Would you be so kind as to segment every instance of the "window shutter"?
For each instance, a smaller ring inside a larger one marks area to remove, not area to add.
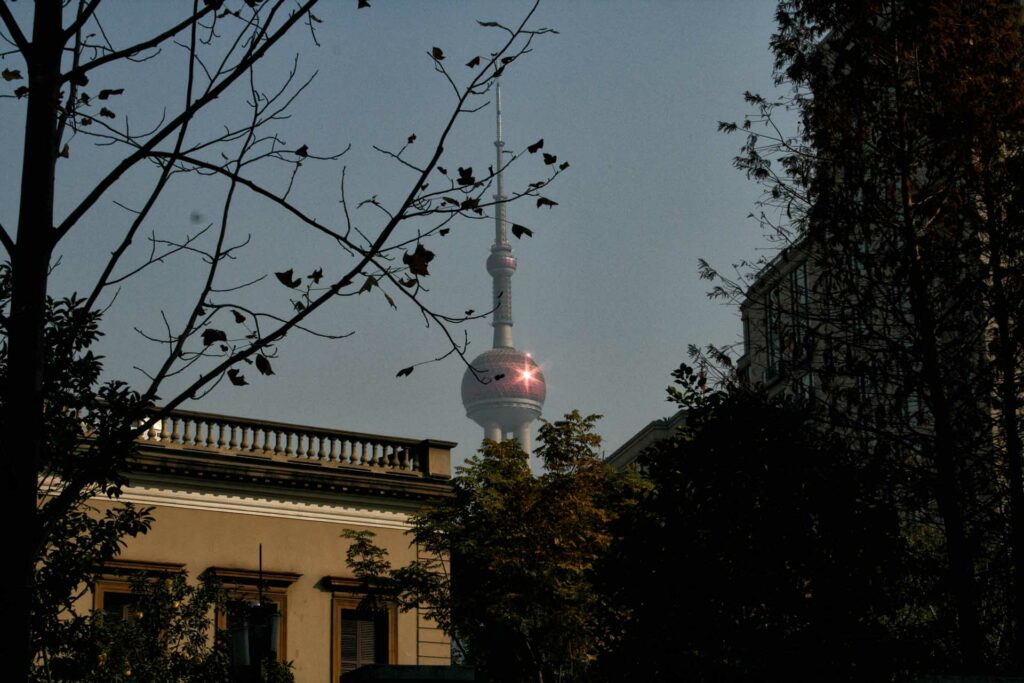
[[[362,610],[343,609],[341,621],[341,670],[343,674],[365,665],[378,663],[386,664],[388,660],[387,614]]]

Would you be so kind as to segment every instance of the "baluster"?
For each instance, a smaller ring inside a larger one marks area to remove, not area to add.
[[[331,455],[331,448],[332,446],[330,437],[326,435],[321,435],[319,438],[320,441],[319,446],[319,460],[324,461],[330,461]]]
[[[372,464],[376,466],[381,466],[383,459],[383,445],[377,442],[373,447]]]
[[[221,422],[218,423],[219,435],[218,443],[217,444],[219,448],[226,449],[230,448],[230,443],[232,428],[230,423],[225,423]]]
[[[209,432],[209,427],[205,420],[196,419],[194,422],[195,426],[195,445],[198,447],[206,447],[208,442]]]
[[[271,455],[275,455],[281,453],[284,448],[284,445],[281,441],[282,432],[276,429],[268,433],[269,447],[269,451]]]
[[[409,469],[409,452],[408,447],[402,447],[399,452],[399,469],[405,471]]]
[[[184,428],[184,419],[176,417],[172,418],[173,424],[171,436],[172,443],[178,444],[183,442]]]
[[[267,449],[267,430],[262,427],[252,427],[252,440],[250,446],[250,450],[257,453],[266,453]]]
[[[229,426],[231,440],[230,445],[231,450],[236,451],[240,449],[242,432],[244,429],[243,425],[233,424]]]
[[[255,451],[255,445],[257,438],[256,430],[247,426],[242,426],[242,449],[247,452]]]
[[[300,436],[293,432],[289,432],[286,437],[287,449],[287,457],[297,457],[296,449]]]
[[[336,437],[331,437],[330,442],[331,447],[330,452],[328,455],[328,459],[332,462],[336,463],[340,463],[341,459],[341,453],[343,445],[342,441]]]
[[[361,440],[359,441],[353,442],[353,465],[364,465],[364,455],[365,445]]]
[[[352,442],[347,439],[341,440],[341,449],[339,459],[341,464],[349,465],[353,464],[353,451]]]

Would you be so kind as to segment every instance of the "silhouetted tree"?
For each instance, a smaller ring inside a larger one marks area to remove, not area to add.
[[[344,172],[340,173],[342,216],[336,221],[319,220],[293,200],[292,188],[312,165],[326,169],[343,154],[311,139],[288,145],[278,130],[291,104],[313,80],[300,80],[294,67],[273,89],[260,86],[255,71],[263,60],[274,58],[285,36],[304,28],[315,44],[321,19],[312,12],[318,0],[195,0],[181,8],[181,20],[168,26],[146,26],[151,19],[140,12],[139,39],[106,33],[99,14],[127,9],[96,0],[42,0],[33,4],[0,3],[7,108],[24,107],[21,168],[6,175],[21,180],[16,230],[0,224],[0,241],[8,256],[0,314],[4,375],[0,395],[0,450],[3,454],[2,516],[12,523],[0,592],[0,610],[12,624],[33,625],[48,619],[37,610],[58,610],[64,603],[51,591],[45,597],[59,602],[40,604],[40,576],[67,538],[103,545],[103,552],[87,551],[91,558],[117,549],[118,533],[144,531],[148,523],[138,510],[96,538],[74,526],[84,500],[97,491],[117,497],[125,458],[136,435],[182,402],[208,391],[226,378],[231,385],[244,386],[254,374],[273,374],[271,362],[284,335],[299,330],[334,338],[342,336],[311,330],[312,314],[337,297],[380,291],[391,306],[401,296],[447,336],[448,355],[465,351],[448,326],[468,318],[436,311],[421,296],[434,254],[426,245],[447,233],[456,218],[482,219],[494,203],[485,198],[499,168],[477,173],[442,156],[457,119],[484,106],[497,76],[530,50],[533,38],[550,30],[527,27],[535,5],[517,27],[481,22],[502,35],[493,52],[451,69],[440,46],[426,54],[455,101],[449,117],[425,147],[412,134],[394,149],[378,149],[409,176],[408,192],[392,203],[375,195],[352,208],[344,192]],[[147,335],[160,346],[154,369],[136,391],[119,381],[98,386],[99,369],[86,347],[98,332],[98,311],[111,304],[113,288],[144,269],[175,255],[199,257],[206,273],[192,286],[174,283],[184,316],[166,316],[164,333]],[[280,208],[299,227],[320,235],[329,247],[331,268],[296,263],[274,274],[283,294],[248,299],[222,268],[247,242],[235,236],[232,208],[243,193]],[[109,259],[96,268],[100,274],[82,300],[51,298],[49,275],[58,249],[70,234],[93,230],[92,218],[112,190],[131,175],[150,185],[112,241]],[[195,234],[151,236],[148,257],[131,250],[168,185],[195,173],[224,184],[219,218]],[[149,131],[129,127],[129,110],[139,103],[118,83],[93,84],[117,78],[122,69],[140,70],[165,47],[181,46],[188,57],[176,89],[164,72],[164,114]],[[42,640],[31,628],[14,628],[0,643],[0,654],[9,680],[25,680]],[[97,155],[92,178],[57,179],[60,164],[90,155],[88,140],[124,153],[107,168]],[[543,166],[541,179],[510,195],[555,204],[539,194],[563,167]],[[234,96],[248,107],[244,120],[225,123],[210,105]],[[198,376],[170,390],[167,380],[188,371]],[[260,169],[277,169],[279,183],[263,184]],[[353,216],[363,205],[377,217],[355,223]],[[62,569],[84,572],[84,562],[73,562]],[[217,134],[201,122],[212,114]],[[371,9],[362,0],[349,9]]]
[[[733,384],[712,390],[698,373],[685,365],[675,372],[676,386],[669,390],[687,415],[677,434],[650,447],[637,461],[653,488],[620,522],[621,532],[604,574],[608,600],[626,614],[624,639],[599,663],[605,679],[716,681],[765,680],[886,680],[917,653],[912,642],[901,642],[896,618],[905,574],[897,514],[878,485],[880,473],[834,436],[821,433],[809,422],[805,404]]]
[[[177,683],[202,683],[231,680],[231,644],[223,632],[215,633],[214,619],[217,612],[229,609],[224,592],[214,577],[202,576],[197,585],[191,585],[184,573],[170,575],[137,575],[131,580],[132,596],[120,613],[114,610],[96,611],[86,615],[76,614],[59,622],[59,639],[46,651],[43,664],[37,672],[37,680],[44,681],[107,683],[137,681]],[[294,680],[289,665],[267,659],[263,663],[257,680],[269,683],[288,683]]]
[[[929,624],[935,666],[977,671],[1021,664],[1024,615],[1024,496],[1021,474],[1021,285],[1024,241],[1020,150],[1024,127],[1024,45],[1019,4],[995,1],[948,2],[785,0],[777,7],[778,30],[772,41],[778,83],[792,87],[790,96],[774,101],[747,95],[758,111],[743,124],[749,135],[737,165],[767,188],[761,219],[773,236],[793,245],[788,255],[809,261],[805,297],[772,299],[772,264],[762,289],[750,293],[778,314],[777,346],[797,375],[814,373],[818,417],[879,464],[922,578],[922,595],[933,602],[921,615]],[[784,135],[778,125],[780,107],[796,113],[800,128],[796,135]]]
[[[620,634],[622,616],[597,588],[597,573],[613,541],[612,527],[622,510],[634,502],[643,485],[634,475],[610,472],[599,457],[600,437],[593,433],[596,416],[583,417],[574,411],[562,421],[541,425],[537,454],[546,471],[537,477],[530,472],[527,457],[514,442],[485,442],[479,454],[467,461],[454,480],[454,495],[413,516],[412,538],[424,560],[392,570],[383,551],[373,545],[370,532],[351,532],[347,560],[372,599],[392,599],[405,609],[426,605],[429,613],[452,638],[467,660],[491,681],[583,681],[591,661]]]

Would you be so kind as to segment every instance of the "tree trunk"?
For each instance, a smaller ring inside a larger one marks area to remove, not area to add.
[[[963,667],[966,672],[978,673],[982,662],[982,643],[973,564],[969,553],[958,459],[958,445],[953,424],[952,398],[944,381],[934,307],[924,267],[925,256],[920,241],[911,189],[912,171],[905,153],[901,165],[902,240],[908,251],[909,287],[911,314],[917,329],[915,356],[921,360],[921,384],[928,392],[934,432],[933,449],[937,476],[936,499],[942,520],[948,565],[948,584],[957,617],[957,629]]]
[[[1008,276],[1003,264],[1004,255],[1000,247],[1007,240],[1005,228],[996,234],[989,230],[989,243],[993,246],[989,255],[991,287],[990,302],[992,319],[995,329],[992,349],[997,375],[996,395],[998,400],[998,412],[996,429],[1002,438],[1007,473],[1009,516],[1009,541],[1011,552],[1012,610],[1010,619],[1013,627],[1009,650],[1012,664],[1018,668],[1024,666],[1024,467],[1019,423],[1021,406],[1017,373],[1018,346],[1013,328],[1017,321],[1005,289],[1005,280]],[[990,202],[988,223],[997,220]]]
[[[5,575],[0,594],[0,612],[13,627],[8,636],[0,639],[0,657],[10,681],[27,680],[33,656],[30,629],[35,560],[41,538],[36,512],[36,493],[45,436],[43,432],[44,317],[48,274],[52,245],[55,167],[58,150],[57,115],[59,110],[62,36],[60,0],[39,0],[35,6],[31,47],[25,56],[28,69],[28,97],[18,225],[15,251],[11,255],[12,277],[11,305],[8,326],[8,375],[3,391],[2,451],[4,460],[4,518],[16,533],[9,548],[12,555],[3,563]]]

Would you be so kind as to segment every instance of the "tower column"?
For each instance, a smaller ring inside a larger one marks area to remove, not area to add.
[[[484,428],[484,438],[496,442],[500,442],[503,436],[501,427],[496,423],[488,423]]]
[[[528,455],[532,455],[531,450],[531,422],[521,422],[515,430],[515,437],[519,443],[521,449]]]

